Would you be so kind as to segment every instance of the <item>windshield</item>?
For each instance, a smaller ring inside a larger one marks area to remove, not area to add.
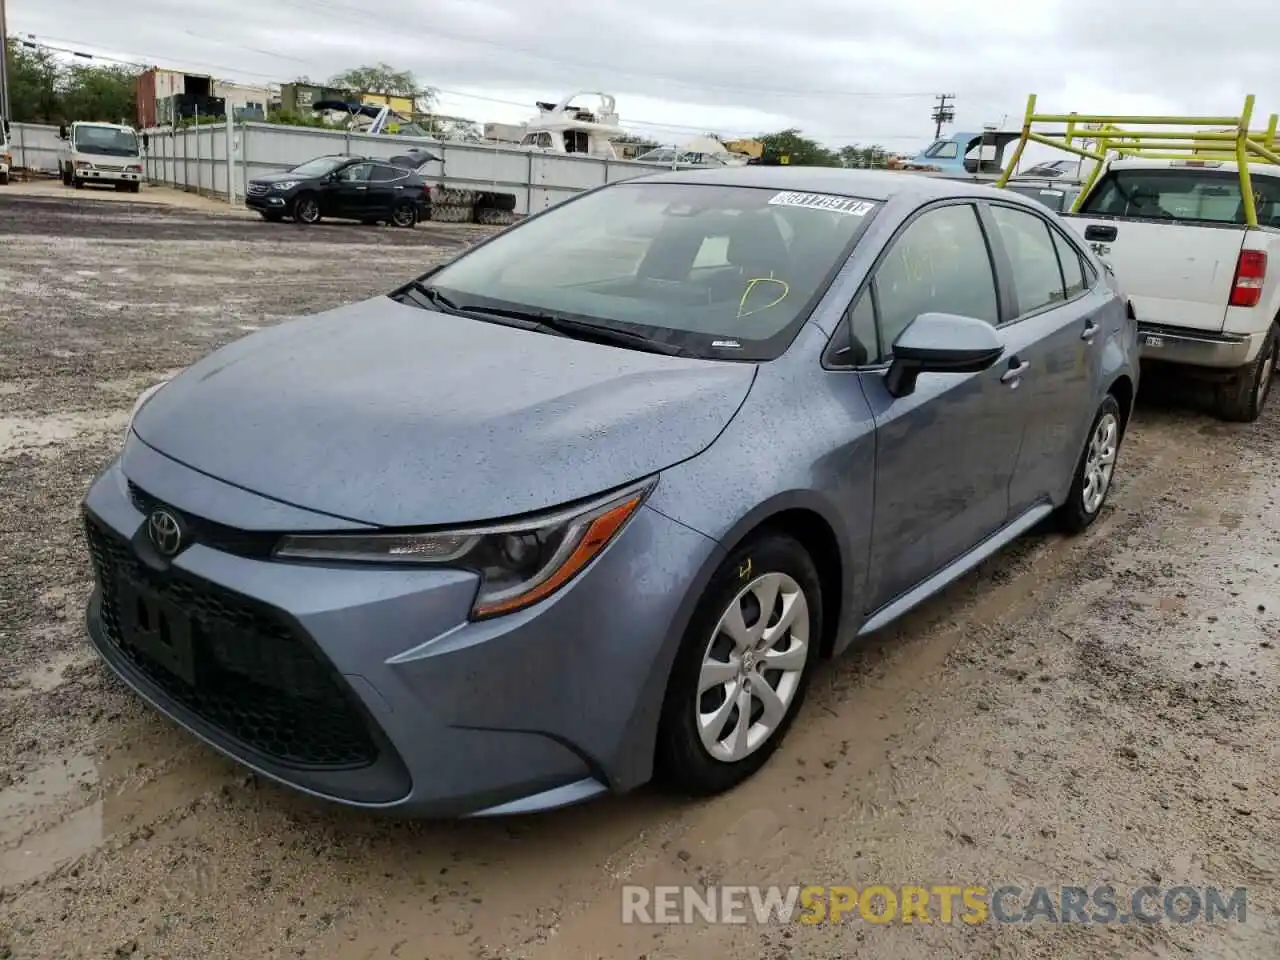
[[[138,156],[138,143],[136,135],[132,131],[102,126],[83,126],[79,125],[74,128],[73,138],[75,151],[81,153],[114,156]]]
[[[1198,168],[1146,169],[1113,170],[1085,200],[1081,212],[1085,214],[1134,218],[1209,222],[1242,225],[1244,218],[1239,176],[1233,171]],[[1258,220],[1263,225],[1280,225],[1280,181],[1258,175],[1252,181]]]
[[[722,359],[769,359],[781,354],[830,282],[879,205],[861,198],[744,187],[631,182],[588,193],[566,202],[472,250],[430,276],[430,284],[445,293],[450,301],[558,313],[672,344],[691,354]]]
[[[345,157],[321,157],[306,162],[288,171],[303,177],[312,177],[321,176],[334,170],[349,158]]]

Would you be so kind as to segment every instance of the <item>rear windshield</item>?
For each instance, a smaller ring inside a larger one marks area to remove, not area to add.
[[[781,354],[844,260],[880,204],[857,197],[738,186],[652,183],[640,180],[622,183],[569,200],[471,250],[432,276],[431,282],[454,300],[555,311],[676,344],[697,355],[728,359],[768,359]]]
[[[1110,172],[1084,202],[1081,213],[1142,219],[1159,219],[1241,225],[1245,222],[1238,175],[1234,172],[1191,168],[1187,169],[1150,169],[1118,170]],[[1280,227],[1280,181],[1256,175],[1252,181],[1259,224]]]

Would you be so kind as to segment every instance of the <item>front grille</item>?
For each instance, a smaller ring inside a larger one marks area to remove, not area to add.
[[[369,766],[378,759],[378,750],[358,710],[344,693],[331,668],[318,658],[289,625],[247,599],[175,573],[157,574],[138,560],[129,544],[86,517],[87,540],[101,591],[101,620],[106,639],[161,691],[231,739],[284,765],[341,770]],[[122,609],[119,593],[122,584],[142,586],[189,615],[196,673],[194,686],[126,642],[122,619],[138,613]]]
[[[251,182],[246,189],[247,196],[260,196],[264,195],[269,191],[269,187],[264,184],[255,183]]]

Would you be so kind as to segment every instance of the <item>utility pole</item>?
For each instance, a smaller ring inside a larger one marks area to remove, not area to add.
[[[953,122],[955,115],[953,102],[956,98],[956,94],[941,94],[936,97],[936,103],[930,118],[935,121],[935,139],[940,138],[942,124]]]
[[[7,0],[0,0],[0,122],[8,123],[11,119],[10,108],[10,100],[8,52],[8,38],[5,6]]]

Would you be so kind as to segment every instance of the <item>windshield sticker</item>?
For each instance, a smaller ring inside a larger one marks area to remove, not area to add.
[[[711,343],[712,348],[721,349],[741,349],[741,343],[736,340],[716,340]]]
[[[767,202],[771,205],[777,205],[822,210],[854,216],[864,216],[875,208],[873,203],[842,196],[788,191],[784,191],[775,195]]]

